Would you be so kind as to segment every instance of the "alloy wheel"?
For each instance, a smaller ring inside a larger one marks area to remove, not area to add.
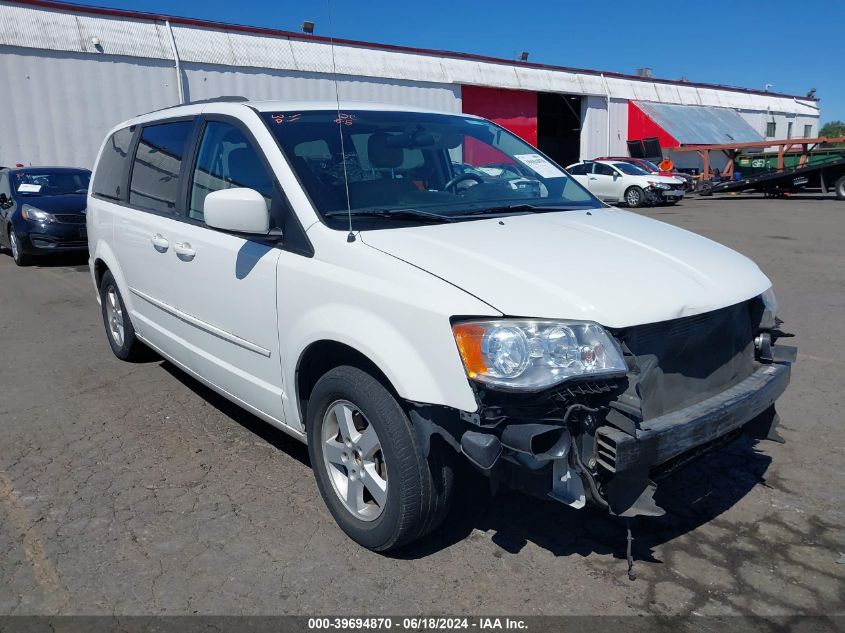
[[[337,400],[328,406],[322,422],[321,447],[324,463],[334,490],[346,509],[359,520],[373,521],[381,515],[387,502],[388,480],[387,469],[380,441],[375,429],[356,405],[346,400]]]
[[[110,336],[114,342],[118,347],[122,347],[124,342],[124,323],[122,307],[115,286],[110,286],[106,293],[106,317]]]
[[[20,245],[16,233],[12,229],[9,234],[10,240],[10,247],[12,255],[15,260],[19,260],[20,256]]]

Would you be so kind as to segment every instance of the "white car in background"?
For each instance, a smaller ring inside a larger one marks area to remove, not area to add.
[[[584,161],[568,166],[567,170],[574,179],[587,188],[595,196],[607,202],[624,202],[628,207],[635,208],[646,205],[651,206],[662,204],[674,204],[684,197],[684,182],[677,178],[652,174],[633,164],[620,161]]]

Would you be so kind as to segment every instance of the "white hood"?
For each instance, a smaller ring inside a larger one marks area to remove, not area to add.
[[[694,315],[732,305],[764,292],[771,284],[755,263],[727,247],[679,228],[625,211],[604,208],[587,211],[556,212],[362,232],[363,242],[454,284],[509,316],[590,320],[609,327],[623,327]]]

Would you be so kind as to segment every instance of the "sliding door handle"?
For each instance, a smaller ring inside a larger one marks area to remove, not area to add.
[[[191,246],[188,242],[183,242],[174,244],[174,251],[181,260],[186,261],[190,261],[196,256],[196,252]]]

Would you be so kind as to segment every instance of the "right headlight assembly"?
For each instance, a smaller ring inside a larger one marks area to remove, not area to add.
[[[452,328],[459,352],[468,376],[473,380],[505,389],[534,391],[546,388],[575,377],[598,377],[626,374],[627,367],[618,344],[600,325],[591,322],[513,319],[454,322]]]

